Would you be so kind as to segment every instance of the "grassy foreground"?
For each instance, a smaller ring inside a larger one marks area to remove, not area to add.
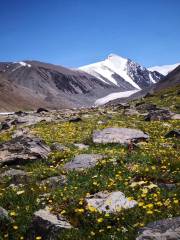
[[[180,176],[179,172],[180,168],[180,160],[178,155],[179,149],[179,140],[175,138],[165,138],[164,135],[171,130],[179,128],[179,120],[163,121],[145,122],[143,116],[126,116],[122,114],[122,110],[118,110],[106,109],[104,112],[96,110],[89,114],[81,114],[82,121],[75,123],[64,122],[54,123],[42,123],[30,128],[31,132],[42,138],[49,145],[55,142],[61,143],[67,148],[61,152],[52,152],[47,161],[40,161],[20,167],[31,175],[31,183],[17,186],[9,187],[9,179],[0,184],[0,205],[6,209],[14,220],[13,224],[6,226],[0,230],[0,239],[24,239],[32,218],[33,212],[48,205],[52,212],[62,214],[75,228],[71,230],[63,230],[60,234],[58,239],[71,240],[101,239],[106,240],[113,239],[128,240],[135,239],[137,235],[138,229],[153,221],[180,215],[180,206],[178,200],[180,196]],[[92,134],[94,130],[106,128],[107,127],[121,127],[136,128],[142,130],[150,135],[150,140],[146,143],[140,144],[133,149],[129,149],[118,144],[97,145],[92,143]],[[85,202],[85,197],[103,190],[113,191],[116,190],[122,191],[126,196],[137,201],[138,205],[135,208],[127,210],[121,210],[116,214],[107,214],[97,211],[93,208],[88,208]],[[100,161],[94,168],[80,172],[64,172],[63,165],[77,155],[82,153],[99,153],[104,155],[104,160]],[[62,174],[67,177],[67,185],[58,187],[54,191],[46,186],[40,186],[39,182],[47,177],[60,175]],[[75,143],[81,143],[88,144],[89,148],[85,150],[80,150],[73,145]],[[159,96],[155,96],[154,99],[150,98],[144,101],[154,102],[160,105]],[[1,142],[9,139],[9,134],[3,134],[0,138]],[[170,99],[176,102],[171,105],[174,110],[178,99],[174,95]],[[168,189],[164,184],[176,184],[175,187]],[[171,101],[163,101],[163,106],[167,104],[168,108]],[[41,236],[37,236],[36,239],[41,239]],[[5,171],[4,167],[0,171]]]

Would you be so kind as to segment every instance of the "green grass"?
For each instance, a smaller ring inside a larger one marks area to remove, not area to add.
[[[163,187],[159,187],[158,184],[169,183],[180,183],[179,175],[180,161],[178,154],[179,148],[179,140],[175,138],[164,138],[164,135],[170,130],[179,128],[179,121],[176,120],[166,121],[145,122],[142,116],[124,116],[121,110],[113,112],[109,108],[103,115],[96,111],[89,113],[89,117],[81,116],[84,121],[76,123],[63,122],[55,123],[40,123],[31,128],[31,132],[44,139],[49,146],[54,142],[59,142],[66,146],[66,150],[62,152],[54,152],[50,155],[48,160],[40,161],[23,166],[21,168],[30,173],[31,179],[29,184],[24,185],[13,188],[8,187],[8,182],[0,183],[0,205],[9,211],[9,213],[15,212],[14,223],[10,226],[5,226],[0,232],[0,239],[10,239],[14,240],[24,236],[30,224],[32,217],[34,211],[48,205],[53,213],[58,213],[63,214],[74,227],[74,229],[61,231],[57,239],[70,239],[76,240],[94,239],[101,240],[117,239],[128,240],[135,239],[138,229],[143,226],[152,221],[180,215],[180,210],[178,200],[180,196],[180,189],[178,185],[174,188],[169,190]],[[97,145],[92,143],[92,134],[94,130],[106,128],[107,127],[121,127],[138,128],[149,134],[150,138],[148,142],[139,146],[131,151],[126,147],[116,144]],[[117,190],[121,191],[128,197],[135,199],[139,205],[132,209],[119,211],[117,214],[108,214],[92,211],[86,207],[85,197],[91,194],[104,190],[113,191]],[[63,170],[63,165],[77,155],[83,153],[100,153],[106,157],[93,168],[80,172],[67,172]],[[53,190],[39,185],[40,180],[44,179],[51,176],[56,176],[59,174],[66,174],[67,182],[64,187],[60,186]],[[89,148],[85,150],[80,150],[72,145],[75,143],[84,143],[89,145]],[[158,95],[145,100],[162,105]],[[166,96],[177,102],[177,96],[172,99],[173,92]],[[0,139],[8,140],[8,138],[0,135]],[[106,122],[103,124],[97,124],[100,120]],[[19,229],[12,229],[16,225]],[[21,190],[25,192],[18,195]],[[153,187],[152,183],[158,185]],[[102,222],[97,221],[102,218]]]

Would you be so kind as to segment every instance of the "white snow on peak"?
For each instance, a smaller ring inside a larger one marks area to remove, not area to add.
[[[103,61],[96,63],[95,63],[81,67],[79,69],[89,73],[90,74],[98,78],[104,82],[107,83],[106,79],[117,86],[119,86],[118,85],[117,81],[113,78],[113,74],[117,74],[121,76],[122,78],[133,86],[137,89],[141,89],[133,80],[132,78],[128,76],[127,69],[127,67],[128,59],[122,57],[115,54],[110,54],[107,59],[106,59]]]
[[[12,68],[12,72],[14,72],[18,69],[22,67],[29,67],[30,69],[31,65],[26,63],[26,62],[21,61],[19,62],[14,62],[14,64],[20,64],[17,66],[13,69]]]
[[[18,62],[20,65],[25,67],[28,66],[26,67],[31,67],[31,65],[26,63],[27,62],[20,61],[22,62]]]
[[[120,98],[125,98],[130,96],[135,93],[139,91],[140,90],[133,90],[129,91],[119,92],[112,93],[102,98],[97,99],[95,102],[95,106],[97,106],[105,104],[110,101]]]
[[[180,63],[175,63],[177,64],[169,65],[158,66],[150,67],[147,69],[150,71],[156,71],[164,75],[165,76],[173,70],[179,65],[180,65]]]

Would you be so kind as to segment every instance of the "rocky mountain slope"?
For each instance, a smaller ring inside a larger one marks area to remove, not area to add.
[[[98,240],[121,239],[125,240],[166,239],[180,240],[180,207],[179,203],[180,191],[180,180],[179,176],[180,164],[179,156],[180,118],[180,111],[178,107],[180,86],[177,86],[173,89],[167,87],[166,92],[127,103],[110,106],[102,106],[97,108],[71,109],[52,111],[40,110],[36,113],[19,112],[8,116],[0,116],[0,239],[53,240],[61,239],[66,240]]]
[[[0,63],[0,73],[1,71],[0,80],[1,93],[0,100],[1,104],[0,107],[0,111],[16,110],[21,109],[33,109],[41,106],[55,109],[59,108],[76,107],[88,106],[92,105],[96,99],[114,91],[120,91],[121,88],[114,86],[110,86],[104,83],[97,78],[81,71],[68,69],[60,66],[33,61],[25,61],[27,62],[7,63]]]

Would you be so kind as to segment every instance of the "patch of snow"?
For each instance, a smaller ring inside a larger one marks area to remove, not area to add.
[[[105,104],[110,101],[113,100],[120,98],[125,98],[130,96],[135,93],[139,91],[140,90],[132,90],[130,91],[118,92],[112,93],[102,98],[97,99],[95,102],[95,104],[96,106]]]
[[[10,115],[14,114],[14,112],[0,112],[0,115]]]
[[[14,62],[14,64],[19,64],[19,66],[18,66],[13,69],[12,68],[12,72],[13,72],[22,67],[26,67],[30,68],[31,66],[32,65],[25,62],[21,62],[23,61],[19,62]]]
[[[164,75],[165,76],[176,68],[176,67],[180,65],[180,63],[175,63],[177,64],[169,65],[158,66],[150,67],[147,69],[150,71],[156,71]]]
[[[151,74],[152,73],[149,73],[149,77],[152,83],[156,83],[156,82],[153,78]]]
[[[25,67],[28,66],[26,67],[31,67],[31,65],[26,63],[27,62],[21,62],[23,61],[17,63],[21,64],[20,65]]]

